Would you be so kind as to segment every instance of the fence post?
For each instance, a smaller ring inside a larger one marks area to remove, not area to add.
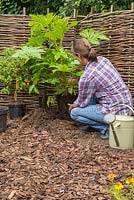
[[[90,13],[93,14],[94,10],[92,6],[91,7]]]
[[[49,12],[49,8],[48,6],[47,8],[47,15]],[[48,5],[49,4],[49,0],[47,0],[47,7]]]
[[[134,10],[134,2],[131,2],[131,10]]]
[[[49,12],[49,8],[47,8],[47,15]]]
[[[26,15],[26,7],[23,7],[23,15]]]
[[[77,18],[78,14],[78,10],[75,8],[74,10],[73,17],[76,18]]]
[[[113,12],[114,6],[112,4],[110,7],[110,12]]]

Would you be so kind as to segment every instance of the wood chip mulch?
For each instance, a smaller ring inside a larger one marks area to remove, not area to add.
[[[112,200],[113,198],[105,191],[111,184],[108,178],[108,173],[113,173],[117,174],[116,181],[120,181],[124,182],[131,175],[134,168],[134,150],[124,150],[114,149],[109,146],[108,140],[101,140],[97,132],[81,132],[79,129],[77,124],[70,120],[61,120],[52,117],[52,111],[51,114],[42,109],[38,109],[30,113],[27,118],[8,121],[8,126],[6,132],[0,134],[0,200],[6,200],[10,199],[15,200]]]

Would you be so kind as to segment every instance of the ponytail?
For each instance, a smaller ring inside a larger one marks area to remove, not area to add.
[[[89,50],[89,53],[87,59],[90,61],[97,61],[97,57],[95,49],[91,47]]]

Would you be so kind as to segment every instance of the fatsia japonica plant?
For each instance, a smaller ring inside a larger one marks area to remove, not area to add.
[[[29,15],[31,16],[31,20],[29,24],[31,28],[31,32],[28,44],[30,46],[37,46],[43,48],[44,48],[44,53],[42,55],[42,61],[33,66],[33,70],[34,74],[33,76],[36,80],[36,83],[42,83],[47,85],[50,84],[54,86],[55,87],[55,91],[54,95],[48,98],[48,105],[51,101],[54,102],[53,99],[58,95],[76,94],[77,83],[69,82],[68,81],[69,77],[75,77],[79,76],[80,72],[79,71],[79,74],[77,69],[79,65],[79,63],[69,50],[63,48],[63,41],[65,33],[78,24],[77,20],[70,23],[68,18],[62,18],[59,16],[52,13],[48,13],[46,16],[40,15]]]
[[[80,30],[80,34],[79,32],[80,36],[88,40],[89,42],[89,43],[97,45],[100,45],[100,41],[102,40],[109,41],[110,39],[105,33],[105,31],[96,31],[96,30],[92,28],[87,28],[89,29],[85,29],[81,31]]]
[[[59,16],[52,13],[48,13],[47,15],[30,15],[31,19],[29,25],[31,29],[31,34],[29,40],[30,47],[31,46],[40,46],[47,45],[45,46],[49,48],[53,47],[55,49],[63,48],[62,47],[64,35],[65,33],[78,24],[78,21],[75,21],[69,22],[69,18],[62,18]]]

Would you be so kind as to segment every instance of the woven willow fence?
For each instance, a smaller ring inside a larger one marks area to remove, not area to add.
[[[22,44],[26,43],[27,39],[29,35],[29,29],[28,25],[30,18],[28,16],[18,15],[0,15],[0,52],[7,47],[17,47],[21,45]]]
[[[65,35],[64,39],[63,46],[70,49],[71,43],[75,37],[79,37],[79,31],[86,28],[93,28],[96,30],[105,30],[106,34],[110,36],[110,41],[106,42],[102,42],[100,46],[95,47],[97,51],[98,55],[103,55],[110,59],[117,69],[128,86],[134,99],[134,11],[115,11],[117,12],[107,13],[93,14],[85,18],[81,17],[81,20],[79,24],[76,29],[72,29]],[[19,48],[20,45],[26,43],[29,35],[29,28],[28,24],[30,19],[27,15],[0,15],[0,52],[2,55],[2,50],[8,47],[15,47]],[[31,109],[38,106],[39,102],[38,100],[39,96],[37,95],[29,95],[23,92],[19,98],[23,98],[23,100],[27,105],[28,108]],[[9,101],[9,96],[0,94],[0,105],[6,105]],[[44,91],[44,87],[40,89],[42,96]],[[72,18],[71,21],[76,19]],[[2,86],[0,84],[0,89]]]

